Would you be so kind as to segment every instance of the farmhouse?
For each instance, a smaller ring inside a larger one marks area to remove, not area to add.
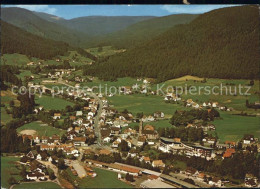
[[[61,113],[54,113],[53,119],[60,119],[61,117]]]

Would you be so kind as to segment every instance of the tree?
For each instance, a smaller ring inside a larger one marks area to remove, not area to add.
[[[54,172],[49,170],[49,172],[48,172],[50,180],[54,180],[56,177],[54,173]]]
[[[10,177],[8,180],[8,184],[10,185],[17,184],[18,183],[16,179],[14,177]]]
[[[122,141],[119,145],[119,149],[122,151],[129,151],[130,147],[129,149],[128,143],[124,140],[122,140]]]
[[[12,107],[14,106],[14,101],[12,99],[9,103],[9,106]]]
[[[26,169],[25,165],[24,167],[23,165],[20,173],[20,175],[21,175],[23,179],[25,179],[27,174]]]
[[[61,170],[66,168],[65,163],[63,158],[59,158],[58,160],[58,164],[57,165],[58,169],[62,169]]]
[[[125,177],[126,180],[132,182],[134,181],[133,175],[130,175],[128,172]]]

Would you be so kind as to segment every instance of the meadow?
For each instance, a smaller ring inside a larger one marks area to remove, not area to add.
[[[94,178],[87,177],[87,178],[82,179],[79,183],[79,188],[118,188],[132,188],[131,186],[117,179],[117,173],[110,171],[105,170],[97,168],[94,168],[94,170],[97,174],[98,175]]]
[[[62,136],[66,131],[61,129],[55,128],[42,123],[38,121],[34,122],[32,122],[24,125],[20,127],[17,129],[17,133],[19,133],[24,130],[35,130],[37,133],[37,135],[42,136],[49,136],[49,137],[54,135],[55,134],[60,135],[58,136]]]
[[[225,112],[220,112],[221,119],[216,120],[212,123],[216,125],[216,132],[221,142],[224,142],[228,140],[231,141],[236,141],[241,140],[245,133],[246,134],[252,134],[256,137],[260,137],[260,128],[259,130],[260,121],[259,117],[252,117],[233,115],[229,114]]]
[[[124,111],[122,110],[126,109],[135,115],[142,112],[146,115],[148,115],[152,114],[157,111],[161,111],[165,113],[165,117],[171,117],[174,113],[176,110],[183,109],[187,109],[179,104],[175,104],[165,103],[162,96],[151,95],[147,96],[143,94],[136,94],[132,95],[119,95],[108,98],[109,102],[109,104],[112,104],[114,108],[120,111]]]
[[[1,62],[2,64],[11,65],[25,65],[30,62],[31,62],[29,58],[25,55],[17,54],[19,53],[15,53],[13,54],[3,54],[1,57]]]
[[[15,162],[20,160],[20,158],[16,157],[3,157],[2,155],[1,160],[1,188],[9,188],[10,186],[8,182],[8,179],[11,177],[13,177],[18,181],[22,179],[23,178],[19,175],[20,171],[17,166],[15,164]]]
[[[59,185],[53,182],[31,182],[27,183],[23,183],[18,185],[16,185],[12,188],[17,189],[57,189],[62,188]]]
[[[42,106],[46,109],[60,110],[65,109],[66,106],[68,105],[73,106],[74,104],[75,103],[59,98],[55,97],[54,99],[52,96],[44,96],[40,97],[38,96],[36,97],[35,98],[35,102],[41,106]]]
[[[87,51],[96,56],[97,56],[101,57],[115,55],[113,54],[119,53],[124,51],[124,49],[120,49],[120,50],[115,49],[111,46],[103,46],[100,50],[99,47],[91,48],[85,50]]]
[[[250,80],[236,79],[232,80],[224,79],[213,79],[215,78],[206,79],[206,83],[200,83],[204,79],[199,77],[191,76],[185,76],[180,78],[169,80],[165,82],[159,84],[159,86],[164,86],[162,91],[166,91],[167,86],[181,86],[183,87],[194,86],[198,89],[201,87],[207,87],[205,86],[211,87],[211,89],[215,86],[223,86],[222,95],[216,95],[212,93],[208,96],[205,89],[201,89],[201,93],[195,95],[182,93],[181,98],[186,100],[191,99],[196,102],[200,104],[208,101],[219,102],[220,105],[234,108],[237,112],[246,111],[249,113],[254,113],[256,112],[252,109],[247,108],[245,104],[247,99],[251,104],[259,100],[259,81],[255,80],[253,85],[248,92],[251,95],[232,95],[235,90],[235,86],[237,87],[237,94],[239,91],[238,86],[240,85],[244,87],[250,83]],[[157,85],[153,85],[151,89],[156,90]],[[226,95],[226,91],[225,86],[227,87],[228,96]],[[246,92],[246,87],[240,91]],[[221,90],[216,89],[215,92],[220,92]],[[235,84],[233,85],[225,85],[229,83]],[[229,92],[231,89],[231,93]]]

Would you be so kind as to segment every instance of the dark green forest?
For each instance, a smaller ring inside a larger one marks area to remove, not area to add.
[[[11,54],[12,53],[18,53],[27,55],[31,57],[35,57],[45,59],[51,58],[57,55],[64,55],[69,49],[69,45],[63,42],[58,42],[34,35],[12,25],[2,21],[1,24],[1,51],[3,54],[7,53]]]
[[[76,50],[80,54],[91,59],[96,60],[95,56],[89,53],[78,47],[70,47],[67,43],[44,38],[39,36],[34,35],[8,23],[1,21],[1,53],[3,54],[7,53],[10,54],[14,53],[18,53],[26,55],[30,57],[35,57],[43,59],[50,59],[58,55],[64,55],[70,50]]]
[[[180,24],[185,24],[190,22],[198,16],[199,15],[187,14],[180,14],[178,15],[173,15],[155,18],[139,22],[128,27],[122,30],[115,32],[99,37],[97,37],[90,41],[89,42],[91,46],[102,46],[109,45],[113,46],[117,48],[123,48],[127,49],[137,45],[143,44],[143,43],[148,41],[157,36],[158,36],[174,26]]]
[[[156,78],[160,81],[164,81],[170,79],[186,75],[194,75],[202,77],[225,78],[232,78],[236,79],[245,78],[257,78],[259,71],[259,62],[260,58],[259,49],[259,9],[255,6],[238,6],[240,7],[225,8],[212,11],[199,16],[189,24],[175,26],[166,32],[159,36],[142,45],[137,46],[128,50],[124,53],[118,54],[102,60],[92,66],[86,67],[84,74],[94,75],[105,80],[113,80],[116,78],[129,76],[132,77],[147,77]]]

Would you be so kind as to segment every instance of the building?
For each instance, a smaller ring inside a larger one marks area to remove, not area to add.
[[[155,160],[152,162],[152,166],[155,167],[164,168],[165,166],[165,165],[162,160]]]

